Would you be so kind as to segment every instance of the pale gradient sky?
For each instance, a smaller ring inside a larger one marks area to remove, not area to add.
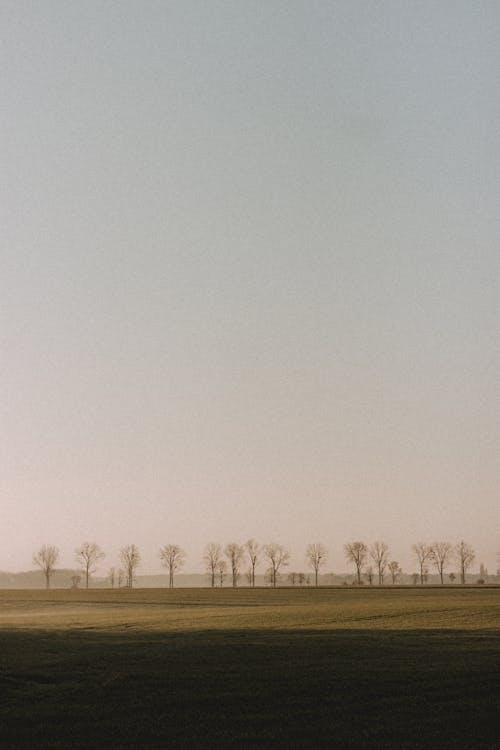
[[[187,571],[199,571],[206,541],[277,540],[293,551],[292,569],[302,569],[305,544],[321,540],[332,550],[327,569],[344,570],[344,541],[385,539],[407,572],[415,568],[409,551],[413,541],[466,538],[492,571],[500,541],[500,4],[492,2],[310,2],[19,1],[1,0],[1,321],[0,570],[30,569],[32,553],[44,542],[59,545],[62,565],[73,566],[73,548],[86,539],[97,541],[108,553],[102,572],[115,563],[118,547],[134,541],[145,560],[140,572],[159,572],[158,548],[175,541],[188,551]]]

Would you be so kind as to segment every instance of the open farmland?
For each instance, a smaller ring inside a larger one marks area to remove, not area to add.
[[[319,589],[230,589],[42,591],[0,591],[0,713],[3,748],[63,748],[264,747],[499,748],[500,740],[500,588],[452,587],[323,588]]]

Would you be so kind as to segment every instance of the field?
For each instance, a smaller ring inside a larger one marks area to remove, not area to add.
[[[288,589],[224,589],[44,591],[0,591],[0,744],[2,748],[224,748],[500,748],[500,587],[419,587]]]

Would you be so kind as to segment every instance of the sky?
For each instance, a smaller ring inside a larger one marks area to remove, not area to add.
[[[331,550],[326,570],[345,571],[344,542],[384,540],[407,573],[417,568],[410,553],[413,542],[464,539],[475,547],[479,561],[494,571],[500,542],[500,47],[500,5],[487,1],[219,1],[1,1],[1,44],[0,479],[0,570],[26,570],[42,543],[60,547],[60,566],[74,567],[74,549],[85,540],[96,541],[108,554],[100,572],[117,563],[120,546],[135,542],[142,554],[140,573],[160,572],[159,547],[179,543],[187,552],[186,572],[202,571],[203,548],[208,542],[277,541],[291,550],[291,569],[304,569],[305,545],[319,540]]]

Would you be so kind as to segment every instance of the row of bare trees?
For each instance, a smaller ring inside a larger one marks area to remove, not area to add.
[[[234,542],[227,544],[224,548],[218,543],[212,542],[206,546],[204,554],[204,561],[212,588],[218,583],[222,585],[227,572],[230,571],[232,587],[237,586],[242,573],[243,564],[247,563],[246,577],[250,586],[255,587],[255,571],[257,566],[263,558],[268,565],[267,572],[271,585],[276,587],[281,568],[288,566],[290,559],[290,553],[280,544],[274,542],[261,546],[252,538],[243,544]]]
[[[140,554],[135,545],[129,545],[120,551],[120,558],[126,570],[113,568],[109,569],[108,578],[112,588],[115,588],[115,582],[119,588],[124,581],[127,588],[132,588],[135,576],[135,572],[141,561]],[[169,576],[169,587],[173,589],[174,583],[174,574],[179,571],[184,563],[186,555],[184,551],[179,545],[173,544],[168,544],[160,549],[159,555],[162,565],[167,568]]]
[[[288,550],[280,544],[273,542],[261,546],[253,538],[242,544],[232,542],[223,547],[218,543],[212,542],[206,546],[203,557],[211,586],[222,585],[227,575],[231,576],[232,587],[238,586],[244,565],[246,578],[249,586],[255,586],[255,573],[258,563],[265,562],[268,581],[273,587],[277,586],[281,570],[289,565],[290,555]],[[369,545],[362,541],[354,541],[343,545],[347,563],[354,565],[357,583],[361,584],[365,576],[371,584],[375,578],[382,585],[388,573],[391,577],[392,583],[396,583],[402,571],[398,561],[391,559],[388,545],[381,540]],[[455,545],[448,542],[418,543],[412,546],[413,553],[418,563],[420,582],[424,584],[428,575],[428,565],[434,565],[443,584],[445,571],[453,559],[459,566],[461,583],[465,583],[467,571],[475,560],[475,553],[471,545],[463,541]],[[108,575],[111,587],[124,585],[131,589],[141,560],[141,555],[136,545],[131,544],[121,548],[119,555],[123,568],[111,568]],[[83,572],[87,589],[91,577],[105,556],[98,544],[85,541],[75,552],[75,558]],[[184,551],[178,544],[168,544],[161,548],[159,554],[162,565],[168,570],[170,588],[174,587],[174,576],[183,566],[186,556]],[[33,556],[33,562],[43,573],[48,589],[59,557],[59,548],[44,544]],[[320,543],[310,543],[306,549],[306,562],[313,572],[316,586],[320,572],[328,557],[327,547]]]
[[[131,544],[121,548],[119,556],[124,568],[117,571],[113,567],[110,572],[113,588],[116,579],[120,585],[123,580],[128,588],[132,587],[136,569],[139,565],[141,559],[139,551],[135,544]],[[99,563],[104,559],[105,555],[97,543],[85,542],[75,550],[75,559],[82,569],[85,580],[85,584],[88,589],[91,575],[96,572]],[[46,588],[50,588],[50,581],[56,570],[56,566],[59,558],[59,550],[56,546],[44,545],[33,555],[33,563],[40,568],[45,578]],[[79,576],[74,576],[72,580],[75,586],[78,582]]]
[[[347,562],[355,566],[357,583],[361,584],[363,575],[365,572],[370,584],[376,574],[378,582],[381,586],[384,582],[387,571],[391,573],[392,583],[396,583],[401,570],[398,561],[390,559],[389,548],[386,542],[376,541],[369,547],[364,541],[354,541],[344,545],[344,550]],[[366,565],[370,559],[375,566],[375,573],[372,565]]]
[[[229,543],[223,548],[219,543],[209,543],[205,550],[204,559],[212,587],[218,582],[222,585],[229,568],[234,588],[238,585],[244,559],[248,559],[247,579],[251,586],[255,586],[255,570],[262,556],[268,562],[271,584],[276,586],[281,568],[289,565],[290,553],[281,545],[273,542],[262,547],[254,540],[250,539],[243,545],[236,543]],[[138,548],[132,544],[121,548],[119,556],[124,569],[111,568],[108,575],[112,588],[116,582],[120,587],[124,581],[126,587],[132,588],[136,570],[140,564],[141,558]],[[90,576],[97,570],[97,566],[106,556],[97,543],[85,542],[75,550],[76,561],[81,566],[85,579],[85,585],[88,589]],[[178,544],[168,544],[161,548],[159,555],[162,565],[167,568],[169,576],[169,587],[174,587],[174,576],[181,568],[185,561],[185,552]],[[56,546],[44,545],[33,556],[33,562],[44,574],[47,589],[54,573],[59,556],[59,550]],[[320,544],[308,545],[307,555],[315,570],[317,583],[318,570],[326,558],[326,548]]]
[[[475,560],[475,552],[471,545],[462,540],[456,546],[449,542],[437,541],[430,544],[419,542],[411,547],[419,566],[420,582],[423,584],[427,578],[428,572],[428,565],[433,565],[440,577],[440,582],[444,583],[445,570],[453,560],[459,564],[461,583],[465,583],[467,571]],[[368,565],[369,560],[373,561],[379,584],[383,584],[387,570],[391,574],[392,582],[396,583],[398,575],[402,572],[398,562],[390,559],[389,548],[385,542],[376,541],[370,547],[362,541],[353,541],[344,546],[345,555],[348,562],[354,565],[358,584],[362,582],[362,575],[365,574],[371,584],[374,575],[372,566]]]
[[[204,552],[203,558],[208,576],[212,587],[218,582],[222,585],[227,573],[229,567],[231,574],[232,584],[235,588],[238,584],[241,573],[241,568],[246,556],[248,559],[249,567],[247,576],[251,586],[255,586],[255,569],[259,561],[260,551],[258,543],[252,539],[241,545],[235,542],[227,544],[224,548],[218,543],[212,542],[207,545]]]
[[[448,542],[436,542],[429,544],[422,542],[413,545],[412,549],[419,565],[420,575],[420,582],[423,583],[428,571],[427,565],[430,564],[434,565],[440,577],[441,583],[444,583],[444,574],[446,569],[453,560],[457,562],[459,566],[461,584],[465,583],[467,571],[471,566],[475,559],[475,552],[471,545],[462,540],[458,544],[454,545]]]
[[[124,585],[128,588],[132,588],[136,572],[141,562],[141,555],[136,545],[132,544],[120,548],[119,557],[124,568],[110,568],[108,576],[112,588]],[[96,572],[98,565],[104,558],[105,554],[97,543],[85,542],[75,550],[75,559],[82,569],[85,580],[85,587],[89,587],[90,577]],[[49,545],[44,545],[33,556],[33,563],[40,568],[45,578],[46,588],[50,588],[50,581],[55,571],[57,562],[59,558],[59,551],[57,547]],[[175,573],[181,568],[185,558],[185,553],[178,545],[168,544],[161,548],[159,555],[162,563],[168,570],[169,576],[169,586],[173,587]],[[80,576],[73,576],[73,582],[76,586]]]

